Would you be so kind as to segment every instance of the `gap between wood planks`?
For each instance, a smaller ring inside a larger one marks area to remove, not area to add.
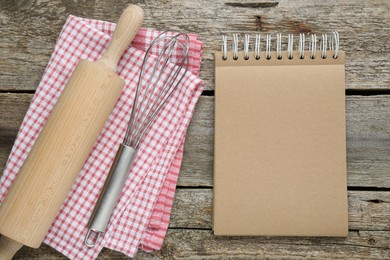
[[[347,189],[349,191],[375,191],[379,192],[383,191],[386,192],[390,192],[390,188],[381,188],[373,187],[355,186],[348,186]],[[189,186],[177,185],[177,188],[184,189],[196,189],[200,190],[209,189],[213,189],[213,186]],[[381,203],[381,201],[376,201],[378,202],[372,201],[376,203]]]
[[[390,89],[346,89],[346,91],[345,92],[347,96],[354,96],[352,95],[359,96],[369,96],[386,95],[390,95]],[[205,90],[202,92],[202,96],[213,96],[215,95],[215,91],[213,90]]]
[[[230,6],[237,7],[257,8],[266,8],[275,7],[280,3],[277,1],[271,1],[267,2],[259,1],[248,2],[238,1],[228,1],[223,4]]]
[[[390,89],[383,89],[377,88],[379,89],[346,89],[345,93],[346,93],[347,96],[371,96],[386,95],[390,95]],[[16,89],[12,90],[1,90],[0,88],[0,93],[12,93],[31,94],[35,94],[35,90],[20,90]],[[215,91],[213,90],[205,90],[202,92],[202,96],[213,96],[215,95]]]
[[[167,229],[174,230],[198,230],[207,231],[211,231],[214,229],[210,228],[194,227],[170,227]],[[349,233],[356,233],[364,231],[372,231],[368,229],[348,229]],[[288,237],[286,238],[295,239],[299,239],[299,237]],[[251,238],[251,236],[241,236],[239,237],[247,238]],[[312,237],[313,239],[318,238],[325,238],[323,237]],[[336,237],[337,238],[332,237],[330,238],[333,239],[339,239]],[[277,238],[279,236],[274,236],[274,238]],[[344,239],[345,238],[340,238],[340,240]],[[381,248],[379,247],[378,247],[376,248]]]
[[[20,90],[18,89],[8,90],[6,89],[4,90],[0,88],[0,94],[14,93],[19,94],[19,93],[22,94],[35,94],[35,91],[37,90],[22,90],[24,89]]]
[[[390,188],[383,188],[373,187],[357,186],[349,186],[346,188],[350,191],[379,191],[377,192],[382,191],[390,191]]]

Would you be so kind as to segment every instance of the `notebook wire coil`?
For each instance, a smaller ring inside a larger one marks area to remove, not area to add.
[[[261,58],[260,52],[265,51],[265,58],[268,60],[272,58],[271,53],[274,45],[276,45],[276,59],[282,59],[283,45],[283,39],[282,34],[278,33],[276,35],[276,43],[272,43],[272,34],[266,34],[264,38],[265,46],[262,46],[262,34],[255,34],[254,40],[251,40],[251,36],[248,34],[244,34],[242,48],[240,48],[240,34],[234,33],[232,39],[232,47],[231,49],[234,61],[238,59],[238,52],[242,50],[245,61],[251,58],[251,56],[257,60]],[[294,51],[298,52],[298,59],[305,59],[305,53],[308,52],[311,59],[316,59],[317,47],[317,34],[310,34],[308,38],[308,42],[306,42],[306,37],[304,33],[300,33],[296,44],[294,41],[294,34],[287,34],[287,59],[294,59]],[[326,59],[328,55],[328,51],[334,51],[332,57],[337,60],[340,48],[339,43],[339,32],[333,31],[328,40],[328,34],[322,34],[318,44],[322,59]],[[228,37],[224,34],[222,37],[222,59],[225,60],[228,58]]]

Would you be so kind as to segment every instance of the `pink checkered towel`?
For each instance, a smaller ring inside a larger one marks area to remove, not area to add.
[[[194,35],[190,35],[189,69],[182,82],[161,111],[140,146],[129,177],[105,234],[96,247],[89,249],[83,243],[87,223],[97,200],[118,148],[123,139],[126,130],[139,73],[145,52],[151,42],[160,32],[149,29],[141,29],[121,59],[118,66],[118,74],[127,82],[119,100],[107,121],[99,137],[47,235],[44,242],[71,259],[95,259],[104,246],[133,257],[139,248],[147,251],[160,250],[167,230],[178,176],[182,160],[185,135],[196,104],[203,89],[203,84],[199,77],[202,42]],[[89,20],[73,16],[69,16],[60,34],[51,58],[20,128],[6,166],[0,181],[0,201],[4,199],[10,186],[17,175],[46,120],[77,63],[82,58],[94,61],[98,59],[109,43],[115,24],[103,21]]]

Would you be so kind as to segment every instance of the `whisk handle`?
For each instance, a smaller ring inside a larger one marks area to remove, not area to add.
[[[85,245],[89,247],[93,247],[97,244],[99,239],[104,233],[109,222],[125,183],[129,175],[129,171],[136,154],[136,150],[129,146],[121,144],[115,158],[99,198],[96,204],[87,226],[88,227],[88,231],[84,241]],[[97,239],[89,239],[95,235],[92,233],[96,233]]]
[[[133,39],[140,27],[143,21],[144,15],[142,8],[136,5],[129,5],[123,12],[120,17],[117,23],[116,28],[113,34],[107,50],[98,62],[103,65],[109,70],[116,71],[117,65],[119,60],[123,53],[127,48],[130,43]]]

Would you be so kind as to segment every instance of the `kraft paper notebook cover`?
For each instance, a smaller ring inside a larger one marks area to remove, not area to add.
[[[216,74],[215,107],[215,143],[213,231],[215,235],[311,236],[348,236],[348,216],[346,162],[345,88],[344,53],[337,49],[337,58],[333,58],[336,50],[319,51],[311,50],[270,52],[266,45],[267,52],[248,52],[247,46],[241,51],[228,52],[225,44],[224,51],[215,53]],[[321,58],[325,53],[327,58]]]

